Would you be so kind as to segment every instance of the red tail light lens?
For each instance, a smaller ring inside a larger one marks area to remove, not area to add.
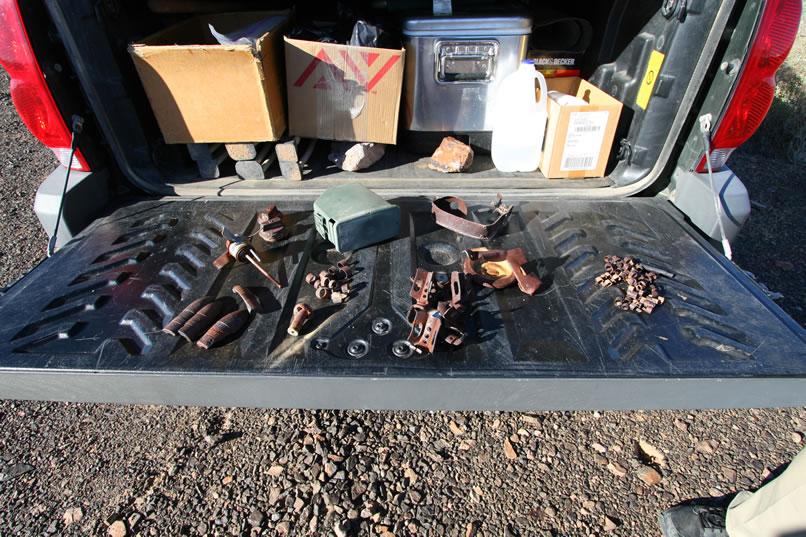
[[[58,109],[33,53],[27,33],[23,25],[19,7],[16,0],[0,0],[0,62],[10,75],[10,91],[12,99],[21,118],[33,135],[52,150],[62,165],[67,166],[70,155],[71,133]],[[71,167],[76,170],[91,171],[80,151],[76,150]]]
[[[764,119],[773,101],[775,92],[775,73],[787,56],[796,38],[802,9],[801,0],[767,0],[756,34],[733,94],[712,137],[711,144],[712,149],[711,160],[712,168],[716,170],[722,168],[733,150],[750,138]],[[707,171],[704,154],[697,168],[698,173]]]

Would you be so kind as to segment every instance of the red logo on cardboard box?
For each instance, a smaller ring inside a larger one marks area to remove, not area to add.
[[[316,56],[305,69],[294,83],[294,87],[302,87],[315,71],[319,64],[324,63],[330,71],[330,76],[322,75],[313,87],[317,89],[329,89],[328,79],[334,80],[346,86],[343,72],[337,68],[324,49],[321,49]],[[398,60],[398,55],[390,57],[374,76],[368,81],[345,49],[339,52],[345,60],[345,64],[354,74],[358,83],[364,86],[367,91],[371,91],[383,78]],[[381,55],[379,53],[361,52],[360,54],[369,69]]]

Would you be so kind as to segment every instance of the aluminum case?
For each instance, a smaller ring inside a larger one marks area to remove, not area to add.
[[[531,31],[532,19],[524,16],[496,16],[492,17],[467,16],[463,17],[424,17],[407,19],[403,25],[404,46],[406,50],[404,110],[405,129],[413,131],[450,132],[483,132],[492,130],[493,109],[499,85],[507,75],[516,70],[521,60],[525,58],[528,38]]]

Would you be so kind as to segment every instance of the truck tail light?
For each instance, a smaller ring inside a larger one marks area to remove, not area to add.
[[[28,36],[23,24],[17,0],[0,0],[0,62],[10,75],[10,94],[21,119],[36,138],[52,150],[61,164],[80,171],[91,171],[80,150],[76,150],[72,163],[67,162],[70,158],[71,134],[58,108],[48,87],[43,74],[34,56]]]
[[[775,73],[787,56],[796,38],[802,9],[801,0],[767,0],[753,41],[729,102],[711,138],[711,163],[714,170],[722,168],[733,150],[751,137],[761,123],[773,102],[775,90]],[[705,154],[696,169],[697,173],[706,171]]]

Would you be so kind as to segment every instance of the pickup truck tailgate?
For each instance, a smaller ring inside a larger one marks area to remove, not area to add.
[[[495,292],[476,286],[475,307],[465,316],[467,341],[457,349],[424,356],[397,356],[393,344],[407,337],[410,279],[418,266],[432,270],[461,270],[461,251],[483,244],[435,225],[427,198],[392,200],[403,208],[400,238],[353,253],[357,268],[350,300],[342,306],[317,300],[303,276],[325,269],[344,256],[328,248],[314,230],[310,202],[278,203],[291,233],[288,239],[270,247],[254,240],[267,269],[286,286],[278,290],[248,264],[235,263],[217,271],[211,263],[224,249],[222,225],[239,234],[255,230],[255,214],[266,206],[253,200],[146,200],[129,205],[97,223],[24,278],[0,299],[0,391],[3,397],[81,401],[242,406],[413,409],[571,409],[778,406],[806,404],[806,333],[772,302],[738,269],[697,237],[668,203],[657,199],[519,202],[505,231],[486,245],[492,248],[522,248],[545,284],[535,296],[526,296],[515,287]],[[240,300],[230,291],[236,283],[253,289],[263,302],[264,313],[255,316],[239,338],[207,351],[160,331],[188,302],[205,295],[228,297],[233,310]],[[622,311],[612,305],[619,291],[595,285],[605,255],[634,256],[675,276],[657,280],[667,301],[650,315]],[[299,338],[286,335],[293,305],[302,300],[315,308],[314,316]],[[471,214],[477,219],[488,200],[470,198]]]

